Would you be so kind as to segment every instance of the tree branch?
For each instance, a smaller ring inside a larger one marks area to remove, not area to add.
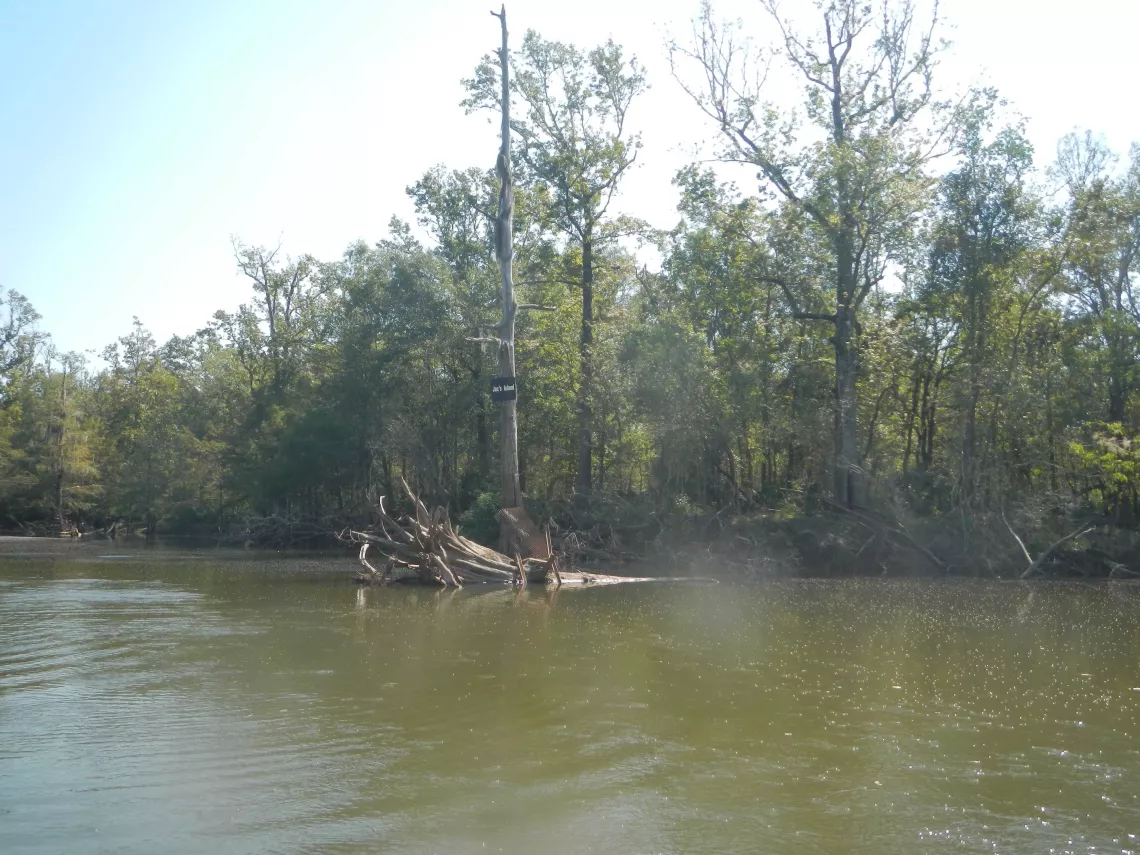
[[[1001,517],[1009,532],[1013,537],[1019,546],[1027,561],[1029,568],[1033,568],[1034,562],[1022,539],[1018,536],[1006,518],[1004,507],[1001,510]]]
[[[804,312],[799,309],[798,302],[792,293],[787,283],[780,277],[763,275],[759,277],[760,281],[767,282],[778,285],[783,292],[789,304],[793,318],[804,320],[820,320],[834,323],[836,319],[835,314]]]
[[[1049,557],[1061,546],[1067,542],[1095,530],[1095,526],[1088,526],[1079,529],[1060,539],[1047,548],[1030,566],[1020,577],[1020,579],[1027,579],[1039,572],[1045,560]]]

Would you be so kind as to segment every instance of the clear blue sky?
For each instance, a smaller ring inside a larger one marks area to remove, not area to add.
[[[463,116],[460,80],[498,40],[488,0],[187,0],[181,3],[152,0],[0,0],[0,287],[20,290],[33,301],[61,350],[99,349],[126,332],[136,314],[160,339],[202,328],[214,310],[248,300],[249,289],[234,273],[230,236],[334,259],[350,241],[381,238],[391,215],[413,216],[403,188],[437,162],[458,168],[493,163],[495,130],[483,118]],[[1052,4],[1031,0],[943,0],[954,48],[938,81],[952,90],[980,81],[993,83],[1027,116],[1040,163],[1051,161],[1059,135],[1074,127],[1100,130],[1121,154],[1140,134],[1134,94],[1140,2],[1107,0]],[[590,46],[611,35],[646,63],[653,88],[633,117],[644,134],[643,165],[627,184],[622,208],[666,227],[676,220],[670,176],[688,157],[681,148],[710,135],[669,75],[662,45],[667,30],[684,35],[699,0],[579,0],[573,3],[518,0],[507,8],[515,44],[528,26],[552,37]],[[723,0],[716,8],[749,21],[761,42],[770,39],[756,0]]]

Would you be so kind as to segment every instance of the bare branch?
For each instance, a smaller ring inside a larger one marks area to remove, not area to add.
[[[780,287],[788,302],[791,310],[791,316],[796,319],[805,320],[820,320],[834,323],[836,319],[834,314],[806,312],[800,310],[796,299],[786,281],[779,277],[763,275],[758,277],[759,281],[772,283]]]
[[[1086,526],[1071,533],[1060,539],[1047,548],[1030,566],[1020,577],[1022,579],[1027,579],[1039,572],[1045,561],[1061,546],[1067,542],[1076,538],[1084,535],[1094,530],[1096,526]]]
[[[1001,518],[1007,529],[1019,546],[1030,568],[1034,567],[1034,562],[1029,552],[1024,543],[1014,530],[1006,518],[1004,507],[1001,510]]]

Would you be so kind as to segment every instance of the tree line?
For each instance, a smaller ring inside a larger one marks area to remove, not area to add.
[[[939,21],[895,0],[880,6],[837,0],[818,9],[816,27],[800,31],[768,0],[755,30],[776,46],[759,51],[743,26],[719,22],[705,4],[689,41],[670,44],[673,78],[707,118],[719,160],[747,166],[743,187],[698,162],[676,174],[678,225],[664,232],[622,213],[620,191],[642,148],[627,115],[648,86],[644,69],[612,41],[587,50],[528,32],[513,59],[514,282],[520,301],[547,309],[517,315],[519,483],[532,502],[615,496],[661,512],[803,513],[826,502],[844,508],[893,508],[923,518],[953,514],[1078,515],[1132,527],[1138,513],[1137,376],[1140,318],[1135,291],[1140,264],[1140,146],[1122,157],[1092,133],[1072,133],[1044,163],[1027,140],[1025,124],[991,88],[951,97],[936,86]],[[498,413],[488,394],[498,354],[486,343],[500,316],[495,227],[499,187],[494,169],[436,167],[407,187],[420,227],[393,219],[383,240],[350,245],[340,259],[286,258],[277,250],[234,242],[236,263],[252,292],[235,312],[219,311],[200,332],[158,344],[140,322],[103,352],[99,366],[53,347],[29,301],[9,290],[0,310],[0,516],[8,529],[101,528],[117,522],[149,532],[250,532],[269,522],[313,533],[364,521],[380,495],[398,496],[400,479],[457,515],[497,505]],[[498,59],[490,54],[465,82],[467,111],[501,109]],[[794,109],[771,104],[761,69],[782,68],[797,79],[803,101]]]

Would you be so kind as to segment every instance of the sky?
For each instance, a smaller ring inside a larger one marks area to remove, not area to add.
[[[203,328],[217,309],[231,310],[250,298],[250,288],[236,273],[231,239],[334,260],[357,239],[380,240],[390,218],[415,219],[405,188],[437,163],[456,168],[494,165],[497,127],[484,115],[464,115],[462,80],[500,39],[488,0],[187,0],[0,0],[0,288],[18,290],[33,302],[59,349],[96,352],[128,331],[136,315],[160,341]],[[1059,137],[1072,129],[1093,129],[1122,155],[1140,136],[1140,111],[1134,110],[1135,34],[1140,31],[1140,1],[1086,0],[1080,4],[1017,0],[941,0],[952,48],[942,59],[935,83],[949,94],[979,84],[994,85],[1029,122],[1028,132],[1042,166],[1053,159]],[[713,133],[670,75],[664,41],[688,36],[700,0],[574,0],[514,0],[507,5],[513,46],[530,27],[545,37],[592,47],[610,36],[645,65],[651,88],[630,114],[645,143],[638,166],[625,183],[619,208],[663,228],[678,221],[672,176]],[[761,44],[774,38],[757,0],[719,0],[717,14],[736,19]],[[809,0],[783,0],[796,13],[810,9]],[[752,172],[735,175],[745,191],[753,185]]]

